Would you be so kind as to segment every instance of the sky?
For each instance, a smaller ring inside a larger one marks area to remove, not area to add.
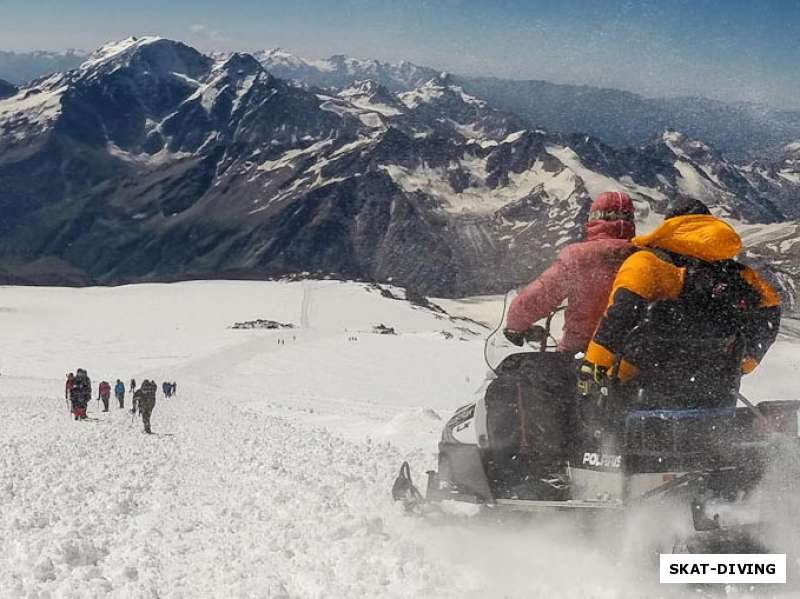
[[[649,96],[701,95],[728,101],[753,101],[781,108],[800,108],[800,0],[643,0],[639,2],[615,0],[261,0],[0,0],[0,50],[63,50],[69,48],[90,50],[108,41],[134,35],[156,34],[186,42],[202,50],[252,50],[277,47],[312,59],[338,54],[392,61],[406,60],[461,74],[531,79],[625,89]]]

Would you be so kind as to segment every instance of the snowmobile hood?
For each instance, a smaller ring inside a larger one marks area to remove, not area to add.
[[[635,237],[631,242],[636,246],[642,248],[658,248],[707,261],[716,261],[734,258],[742,248],[741,238],[732,227],[723,221],[711,215],[698,215],[692,214],[667,219],[652,233]]]

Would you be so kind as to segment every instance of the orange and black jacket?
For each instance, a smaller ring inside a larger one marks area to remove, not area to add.
[[[733,272],[737,282],[743,289],[751,308],[747,310],[746,321],[739,332],[743,346],[742,373],[749,373],[756,367],[776,337],[780,322],[780,299],[774,288],[754,270],[733,260],[741,249],[741,238],[727,223],[711,215],[685,215],[668,219],[652,233],[634,238],[631,242],[640,249],[623,263],[613,284],[608,307],[587,349],[586,360],[592,364],[612,370],[630,332],[640,321],[648,305],[659,300],[682,300],[691,295],[687,264],[700,262],[723,265]],[[623,359],[619,363],[618,377],[625,382],[638,374],[637,365]]]

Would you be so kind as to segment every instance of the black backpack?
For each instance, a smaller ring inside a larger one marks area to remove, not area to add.
[[[627,337],[623,356],[642,371],[637,380],[641,386],[662,391],[672,397],[684,398],[687,406],[715,403],[714,398],[727,403],[731,389],[738,388],[745,330],[762,302],[759,292],[742,277],[744,266],[733,260],[709,262],[660,250],[647,249],[663,260],[685,269],[683,288],[678,298],[653,302],[646,309],[639,324]]]

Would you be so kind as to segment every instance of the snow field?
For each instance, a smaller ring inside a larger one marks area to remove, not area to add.
[[[435,464],[436,445],[443,422],[455,408],[474,399],[486,372],[482,354],[485,328],[389,298],[358,283],[322,282],[194,282],[95,289],[7,288],[0,289],[0,401],[4,407],[0,438],[0,597],[52,599],[94,597],[159,598],[541,597],[610,598],[666,595],[639,580],[609,547],[637,534],[612,527],[595,541],[581,540],[576,525],[559,519],[499,522],[491,517],[409,517],[391,501],[389,490],[401,460],[410,460],[417,485],[424,489],[424,471]],[[178,397],[166,400],[159,391],[151,436],[142,434],[140,421],[114,406],[105,414],[91,401],[89,422],[72,422],[63,397],[64,371],[87,367],[95,390],[100,380],[177,380]],[[793,384],[798,358],[796,342],[782,339],[745,390],[755,400],[798,398]],[[448,309],[483,320],[498,320],[503,300],[485,298],[448,304]],[[230,330],[231,323],[258,318],[296,324],[298,328],[279,330]],[[380,323],[397,328],[397,336],[372,334],[372,327]]]

